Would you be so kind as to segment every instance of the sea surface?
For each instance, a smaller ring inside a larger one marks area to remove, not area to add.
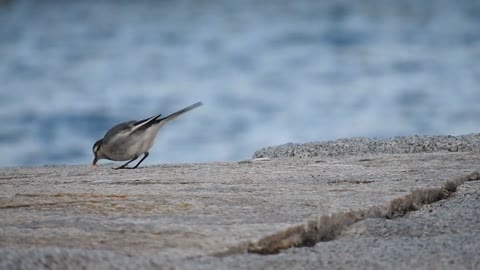
[[[33,166],[57,164],[88,164],[93,160],[92,145],[112,126],[122,121],[145,118],[158,113],[168,114],[198,101],[205,105],[164,126],[145,164],[221,161],[248,159],[259,148],[290,142],[308,142],[360,136],[385,137],[414,134],[464,134],[480,132],[480,1],[423,0],[331,1],[250,0],[108,1],[40,1],[0,0],[0,166]]]

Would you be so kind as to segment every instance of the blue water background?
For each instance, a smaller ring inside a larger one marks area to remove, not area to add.
[[[243,1],[191,0],[169,1],[40,1],[2,0],[0,6],[0,166],[14,166],[54,164],[88,164],[92,159],[91,146],[111,126],[121,121],[145,118],[158,113],[167,114],[200,100],[206,104],[164,127],[145,164],[237,160],[249,158],[258,148],[290,142],[304,142],[358,136],[386,137],[413,134],[463,134],[480,132],[480,1],[423,0],[389,1],[293,1],[287,0]]]

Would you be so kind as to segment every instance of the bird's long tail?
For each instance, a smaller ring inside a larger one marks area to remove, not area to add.
[[[187,107],[169,115],[165,117],[157,119],[156,121],[157,123],[161,122],[165,122],[165,123],[174,119],[183,114],[187,112],[203,105],[203,103],[202,102],[198,102],[196,103],[191,105]]]

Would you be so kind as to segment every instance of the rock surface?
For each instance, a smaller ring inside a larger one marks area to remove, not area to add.
[[[182,269],[223,269],[228,268],[261,269],[376,268],[413,268],[476,269],[480,264],[479,185],[480,153],[472,146],[472,151],[405,154],[369,154],[322,157],[263,159],[233,163],[186,164],[147,167],[136,170],[112,170],[109,164],[95,169],[85,166],[53,166],[38,168],[6,168],[0,170],[0,269],[139,269],[177,268]]]
[[[264,256],[256,255],[238,255],[221,258],[201,258],[193,268],[191,263],[185,263],[179,268],[186,269],[480,269],[480,189],[480,181],[471,181],[463,184],[450,198],[431,204],[423,206],[420,210],[408,213],[404,216],[393,219],[370,218],[359,222],[347,228],[332,241],[317,243],[314,247],[292,248],[275,255]]]
[[[282,145],[264,148],[255,152],[253,158],[271,157],[269,158],[290,157],[300,158],[315,157],[337,157],[351,155],[361,155],[378,153],[383,154],[427,153],[436,152],[462,152],[479,151],[480,145],[480,133],[476,134],[472,134],[457,136],[423,136],[419,135],[411,136],[400,136],[387,139],[363,138],[350,138],[333,141],[323,142],[313,142],[301,144],[295,143],[290,143]]]

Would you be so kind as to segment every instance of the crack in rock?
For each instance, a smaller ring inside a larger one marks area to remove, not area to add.
[[[411,211],[418,210],[421,206],[439,201],[447,198],[456,191],[458,187],[467,181],[475,181],[480,180],[480,172],[476,171],[468,175],[445,182],[441,187],[415,190],[408,194],[399,198],[394,199],[385,207],[376,206],[363,210],[352,211],[319,217],[315,220],[306,221],[306,223],[291,227],[283,231],[265,237],[254,243],[248,243],[247,252],[264,255],[276,254],[283,250],[293,247],[309,247],[313,246],[319,242],[333,240],[344,228],[367,218],[385,218],[389,219],[402,216]]]

